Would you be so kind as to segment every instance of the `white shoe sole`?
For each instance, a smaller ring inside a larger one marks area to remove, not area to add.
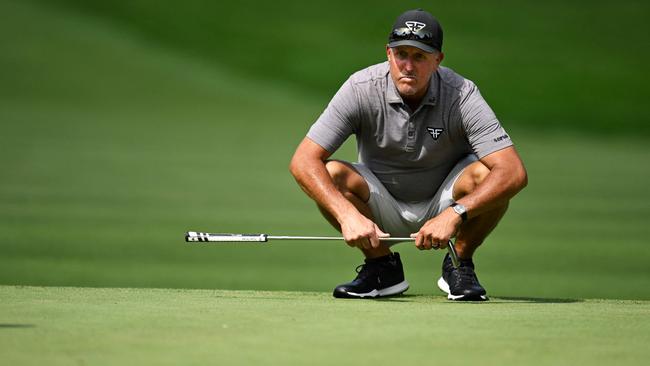
[[[356,297],[364,298],[369,297],[371,298],[388,296],[400,294],[408,290],[409,288],[409,283],[405,280],[400,283],[380,290],[375,289],[369,292],[365,293],[361,293],[347,292],[347,294]]]
[[[450,300],[463,300],[465,297],[465,295],[452,295],[450,292],[448,283],[442,278],[441,276],[437,282],[437,285],[441,291],[445,292],[447,294],[447,298]],[[480,298],[484,301],[489,299],[486,295],[481,295]]]

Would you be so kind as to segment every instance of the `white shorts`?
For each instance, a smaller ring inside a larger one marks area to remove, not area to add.
[[[368,203],[376,222],[380,229],[394,237],[408,237],[411,233],[415,233],[431,218],[437,215],[453,203],[453,186],[462,172],[468,165],[478,160],[475,154],[471,154],[460,160],[449,173],[435,194],[430,200],[413,203],[407,203],[395,199],[373,173],[364,165],[360,163],[351,163],[358,173],[363,177],[369,186],[370,196]]]

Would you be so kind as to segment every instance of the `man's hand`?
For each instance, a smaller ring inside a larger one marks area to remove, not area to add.
[[[450,208],[448,208],[435,217],[426,222],[418,232],[411,234],[411,237],[416,239],[415,241],[415,245],[418,249],[423,250],[446,248],[450,239],[455,236],[462,221],[461,217]]]
[[[378,248],[380,244],[379,238],[384,237],[389,237],[390,235],[381,231],[375,223],[359,213],[353,213],[340,222],[341,231],[347,244],[352,247],[357,247],[361,249],[367,249]]]

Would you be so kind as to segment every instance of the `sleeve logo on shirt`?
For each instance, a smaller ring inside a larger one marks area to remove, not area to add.
[[[506,134],[503,135],[493,139],[494,142],[499,142],[506,139],[509,139],[509,136]]]
[[[430,133],[433,139],[437,141],[440,136],[444,130],[445,129],[441,128],[427,127],[428,132]]]

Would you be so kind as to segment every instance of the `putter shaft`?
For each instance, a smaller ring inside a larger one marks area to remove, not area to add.
[[[263,234],[216,234],[201,232],[187,232],[185,236],[186,242],[266,242],[269,240],[333,240],[340,241],[345,239],[341,237],[321,236],[279,236]],[[449,240],[447,250],[451,258],[453,264],[455,268],[458,268],[459,264],[453,241]],[[416,239],[408,237],[388,237],[386,238],[379,238],[380,241],[390,242],[413,241]]]
[[[459,262],[455,248],[453,240],[449,240],[447,249],[453,264],[454,268],[458,268],[459,266]]]

